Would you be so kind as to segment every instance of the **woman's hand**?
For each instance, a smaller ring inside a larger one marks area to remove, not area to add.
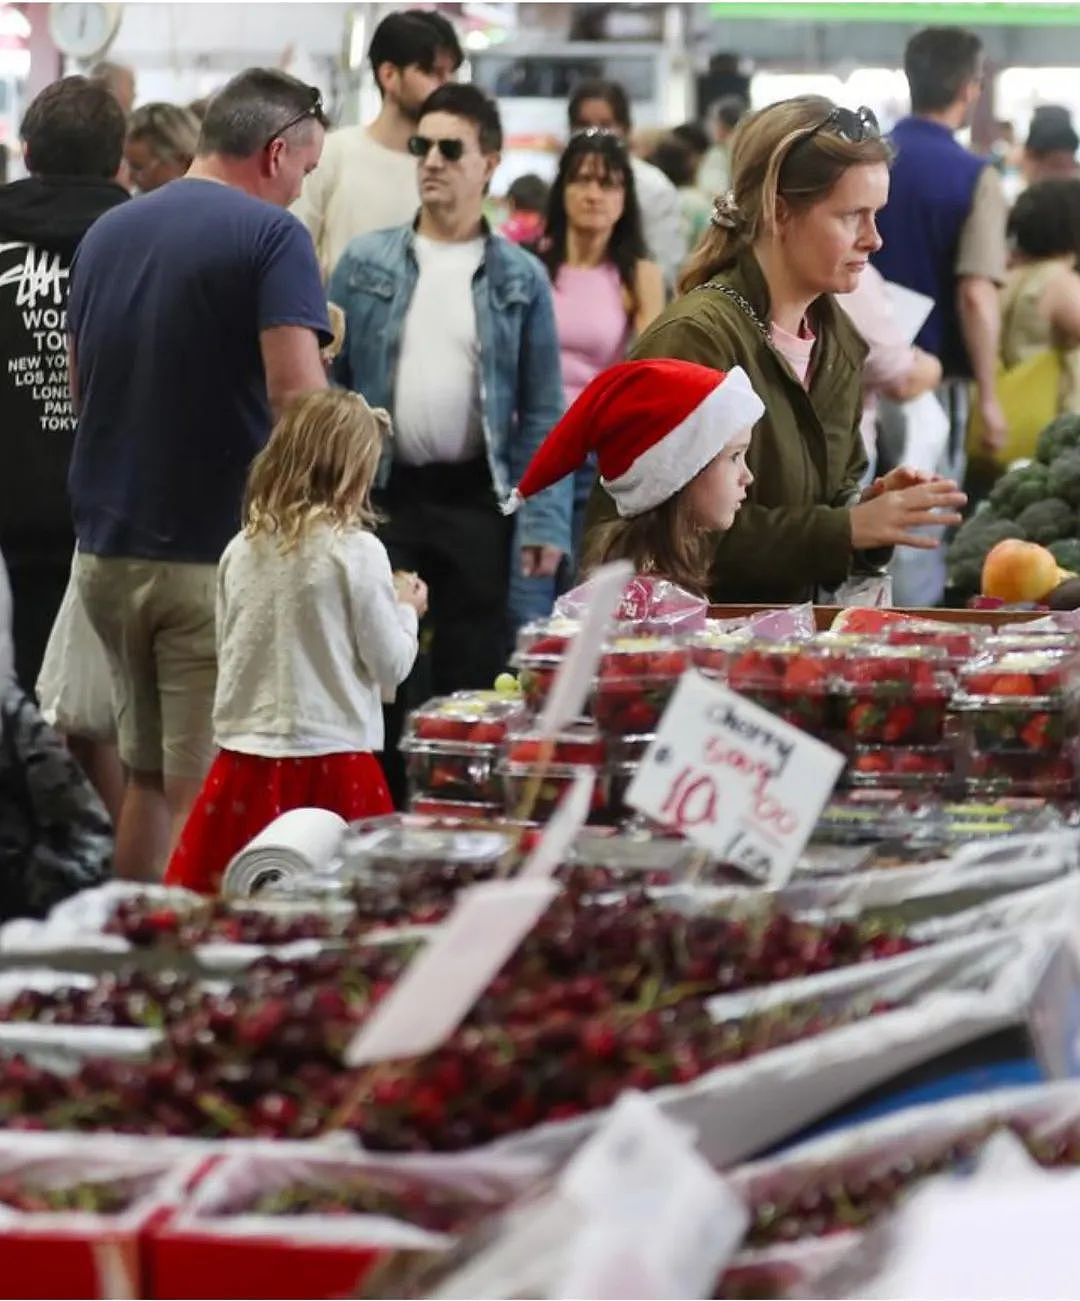
[[[960,524],[962,519],[958,512],[966,503],[966,496],[953,481],[934,477],[930,482],[917,482],[913,486],[897,489],[882,488],[877,495],[850,509],[852,545],[855,550],[867,550],[900,545],[929,550],[939,546],[939,539],[912,531],[930,526],[947,527]]]
[[[932,472],[906,466],[898,466],[883,477],[875,478],[862,494],[861,501],[865,502],[875,499],[885,492],[900,490],[925,483],[945,482],[944,478]],[[957,487],[954,481],[949,481],[953,487]]]

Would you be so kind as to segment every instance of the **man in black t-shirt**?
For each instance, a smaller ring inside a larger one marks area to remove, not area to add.
[[[77,75],[50,84],[30,105],[20,126],[31,176],[0,188],[0,449],[4,471],[0,479],[0,545],[9,566],[14,602],[14,638],[17,677],[28,692],[34,689],[48,636],[67,583],[74,541],[66,482],[74,439],[75,417],[68,394],[65,330],[69,267],[78,242],[98,216],[128,199],[126,191],[114,181],[122,156],[126,125],[122,111],[109,91]]]
[[[212,709],[216,672],[214,612],[217,560],[238,528],[247,468],[269,435],[272,420],[293,396],[327,386],[318,346],[331,340],[325,298],[311,237],[286,208],[320,159],[325,123],[317,90],[273,69],[251,69],[230,81],[210,104],[190,172],[102,219],[83,242],[72,268],[69,320],[72,368],[79,418],[69,483],[78,539],[77,581],[90,621],[104,644],[113,680],[120,754],[130,773],[117,835],[117,875],[156,878],[194,800],[212,756]]]

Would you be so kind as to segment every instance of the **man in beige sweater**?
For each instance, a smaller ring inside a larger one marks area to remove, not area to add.
[[[408,138],[414,133],[419,109],[430,93],[452,78],[464,58],[455,31],[447,19],[432,11],[413,9],[389,14],[375,29],[369,49],[369,59],[382,99],[381,111],[370,125],[341,128],[327,137],[319,169],[307,177],[301,196],[292,209],[312,234],[324,280],[328,278],[349,241],[359,235],[411,221],[419,205],[416,159],[407,153]]]

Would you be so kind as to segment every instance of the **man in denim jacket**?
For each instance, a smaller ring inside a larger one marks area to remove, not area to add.
[[[346,314],[346,344],[335,364],[335,379],[392,414],[394,430],[380,466],[376,503],[387,519],[381,533],[395,568],[418,571],[430,588],[431,688],[438,694],[466,687],[489,687],[506,660],[507,608],[514,525],[499,508],[564,407],[559,349],[548,277],[534,257],[492,233],[482,215],[483,200],[503,142],[496,105],[473,85],[448,84],[433,92],[424,105],[409,149],[417,159],[421,208],[414,224],[366,234],[351,241],[331,277],[328,295]],[[571,492],[567,482],[536,496],[523,509],[516,538],[525,575],[552,576],[570,547]],[[393,720],[388,718],[387,754],[392,751]]]

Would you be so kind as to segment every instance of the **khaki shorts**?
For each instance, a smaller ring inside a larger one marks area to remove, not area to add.
[[[104,646],[110,667],[120,755],[127,766],[142,772],[202,780],[213,756],[212,710],[216,679],[215,618],[216,565],[99,557],[79,553],[75,568],[79,590],[89,619]]]

